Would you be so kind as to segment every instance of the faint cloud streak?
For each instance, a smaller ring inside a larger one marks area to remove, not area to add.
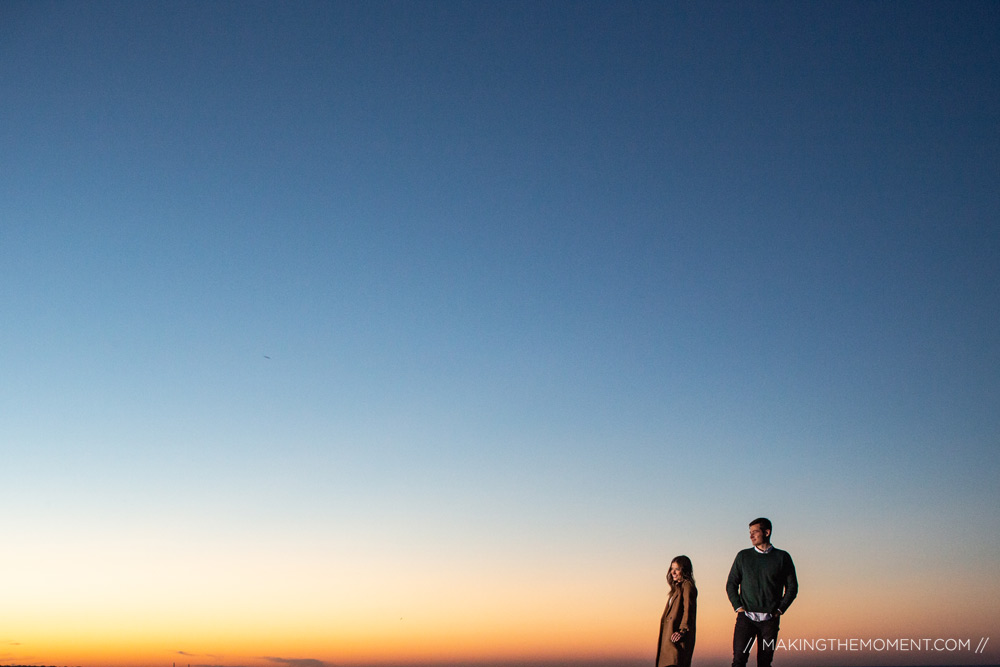
[[[320,660],[304,658],[305,659],[292,659],[276,657],[264,657],[268,661],[289,667],[335,667],[332,663],[328,663]]]

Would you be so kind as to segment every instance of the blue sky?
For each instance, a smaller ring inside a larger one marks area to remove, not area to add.
[[[768,513],[780,534],[808,554],[811,581],[834,582],[838,565],[822,554],[830,524],[851,523],[866,545],[857,558],[889,577],[929,538],[966,549],[958,578],[974,583],[996,563],[1000,355],[1000,166],[998,6],[987,3],[809,3],[687,5],[664,3],[5,3],[0,6],[0,301],[6,324],[0,331],[4,530],[16,544],[53,545],[70,533],[78,550],[133,540],[136,529],[233,553],[246,544],[281,543],[291,554],[348,542],[361,555],[397,548],[440,562],[441,575],[483,553],[511,559],[541,577],[582,561],[609,579],[628,571],[655,624],[662,574],[673,552],[691,552],[722,578],[751,518]],[[920,556],[915,569],[944,566],[943,557]]]

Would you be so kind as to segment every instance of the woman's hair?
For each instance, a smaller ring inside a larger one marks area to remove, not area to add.
[[[694,585],[693,566],[690,558],[685,555],[680,555],[671,560],[671,566],[675,563],[680,567],[683,580],[691,581]],[[678,585],[678,583],[674,581],[672,577],[669,577],[671,593],[673,593]]]

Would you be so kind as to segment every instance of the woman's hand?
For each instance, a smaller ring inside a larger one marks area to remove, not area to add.
[[[683,634],[679,632],[675,632],[671,635],[670,640],[674,643],[676,643],[680,641],[680,640],[683,636]]]

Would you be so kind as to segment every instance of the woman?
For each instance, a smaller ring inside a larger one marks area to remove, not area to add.
[[[661,621],[656,667],[690,667],[696,636],[696,609],[697,591],[693,577],[693,569],[691,561],[687,556],[681,555],[672,560],[667,578],[670,584],[670,593]]]

